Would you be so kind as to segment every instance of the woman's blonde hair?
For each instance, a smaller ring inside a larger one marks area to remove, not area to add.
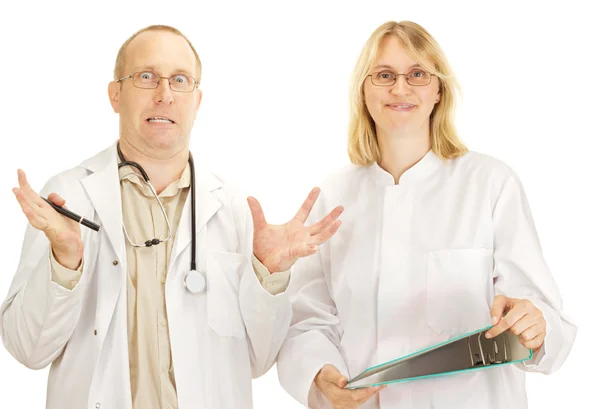
[[[459,88],[458,82],[454,77],[448,62],[438,43],[422,26],[410,21],[397,22],[391,21],[383,24],[374,31],[363,47],[357,62],[352,76],[350,94],[350,120],[348,134],[348,153],[352,163],[365,166],[379,161],[381,156],[377,140],[375,124],[367,109],[365,101],[363,85],[371,67],[381,51],[384,39],[388,36],[395,36],[402,42],[413,59],[419,63],[425,70],[439,78],[440,88],[440,100],[435,106],[430,117],[430,135],[432,151],[440,158],[447,159],[458,157],[468,150],[458,137],[454,123],[454,114]]]

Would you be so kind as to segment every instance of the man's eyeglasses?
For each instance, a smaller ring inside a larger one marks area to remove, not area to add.
[[[135,87],[143,89],[156,89],[162,79],[167,79],[171,90],[178,92],[192,92],[198,85],[196,79],[185,74],[175,74],[169,77],[162,77],[151,71],[143,71],[141,72],[137,72],[119,79],[118,82],[131,78]]]

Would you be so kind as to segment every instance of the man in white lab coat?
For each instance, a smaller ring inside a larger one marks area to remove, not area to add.
[[[189,162],[189,137],[202,96],[198,86],[201,70],[199,57],[190,42],[175,28],[153,25],[134,34],[120,49],[115,66],[115,81],[110,82],[108,91],[113,110],[121,116],[119,142],[71,169],[50,178],[39,195],[29,186],[24,171],[18,171],[19,188],[13,190],[28,220],[20,262],[9,292],[0,310],[0,334],[8,351],[28,368],[39,369],[51,364],[47,395],[47,409],[145,409],[252,408],[251,379],[264,373],[273,365],[290,323],[291,309],[286,290],[290,267],[299,258],[312,253],[338,229],[339,207],[315,226],[303,226],[319,191],[313,190],[292,222],[279,226],[268,225],[255,198],[242,199],[228,183]],[[99,233],[83,227],[55,211],[40,195],[102,226]],[[192,267],[192,209],[196,220],[196,268],[205,282],[195,294],[186,280]],[[125,160],[138,163],[148,175],[152,185],[145,184],[135,166],[117,166]],[[190,192],[194,186],[196,203],[193,210]]]

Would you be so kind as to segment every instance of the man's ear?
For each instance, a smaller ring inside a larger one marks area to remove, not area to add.
[[[120,113],[119,107],[119,103],[121,88],[121,84],[115,81],[113,81],[109,83],[108,88],[108,93],[110,102],[114,112],[116,113]]]
[[[196,104],[195,118],[197,117],[197,113],[198,113],[202,98],[202,92],[199,88],[197,92],[198,92]]]

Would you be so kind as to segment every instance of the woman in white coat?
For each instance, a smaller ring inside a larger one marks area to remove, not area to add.
[[[549,374],[559,368],[570,351],[577,329],[563,314],[560,294],[543,257],[524,191],[515,172],[495,158],[467,150],[458,137],[452,120],[457,85],[441,48],[425,29],[412,22],[389,22],[376,29],[363,48],[355,68],[351,92],[351,120],[349,130],[349,154],[352,164],[328,177],[322,184],[322,192],[311,215],[317,221],[333,204],[345,207],[339,232],[314,255],[296,262],[289,290],[293,296],[293,323],[279,355],[278,370],[282,386],[298,401],[313,408],[504,408],[521,409],[526,407],[525,372],[534,371]],[[519,335],[521,344],[534,351],[533,358],[522,363],[456,375],[395,384],[380,388],[344,390],[347,379],[357,375],[368,367],[385,362],[492,324],[491,337],[507,330]]]

